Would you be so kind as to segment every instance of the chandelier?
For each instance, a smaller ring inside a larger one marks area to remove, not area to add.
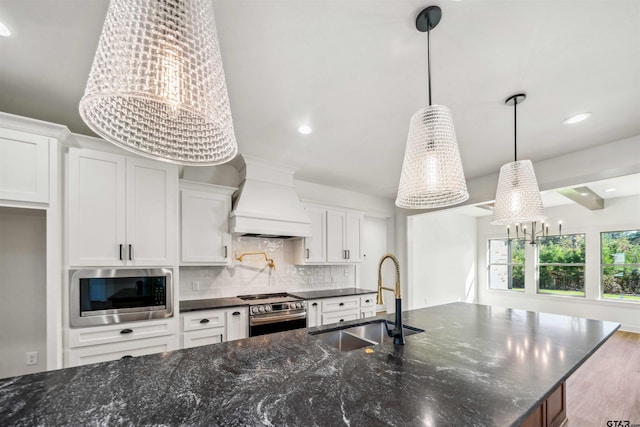
[[[431,100],[430,32],[440,21],[442,13],[438,6],[430,6],[420,12],[416,20],[416,27],[419,31],[427,33],[428,91],[429,105],[416,112],[411,119],[397,197],[395,203],[398,207],[412,209],[421,209],[447,206],[463,202],[469,198],[464,175],[451,113],[448,107],[440,105],[432,105]]]
[[[212,165],[224,163],[235,157],[238,149],[235,136],[211,0],[111,0],[87,83],[85,93],[79,104],[80,115],[91,129],[106,140],[120,147],[150,158],[186,165]]]

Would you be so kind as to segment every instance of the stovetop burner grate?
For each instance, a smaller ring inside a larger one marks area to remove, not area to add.
[[[272,298],[282,298],[290,296],[286,293],[271,293],[269,294],[265,294],[243,295],[239,295],[238,298],[242,300],[245,300],[249,301],[254,300],[260,300]]]

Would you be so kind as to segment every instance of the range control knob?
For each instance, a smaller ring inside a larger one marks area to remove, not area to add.
[[[264,313],[265,311],[265,307],[263,306],[259,306],[259,311],[260,313]]]
[[[252,307],[251,308],[251,312],[255,314],[256,313],[258,313],[258,307],[254,306]]]
[[[272,306],[268,305],[266,307],[265,305],[266,312],[271,312],[272,310]]]
[[[297,308],[301,308],[302,306],[302,304],[298,302],[299,303],[295,303],[295,307]]]

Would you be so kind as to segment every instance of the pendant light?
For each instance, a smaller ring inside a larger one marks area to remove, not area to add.
[[[523,102],[526,98],[526,94],[517,94],[510,97],[505,101],[506,105],[514,107],[514,161],[501,166],[495,201],[493,215],[491,223],[497,225],[520,224],[527,222],[543,221],[545,214],[532,163],[530,160],[517,160],[517,105]]]
[[[212,165],[224,163],[235,157],[238,149],[235,136],[211,0],[111,0],[84,94],[79,105],[80,114],[87,125],[106,140],[120,147],[150,158],[186,165]]]
[[[411,119],[397,197],[395,203],[398,207],[412,209],[423,209],[447,206],[463,202],[469,198],[461,161],[452,116],[448,107],[440,105],[432,105],[431,100],[430,32],[439,23],[442,13],[438,6],[430,6],[420,12],[416,20],[416,27],[419,31],[427,33],[428,93],[429,105],[417,111]]]

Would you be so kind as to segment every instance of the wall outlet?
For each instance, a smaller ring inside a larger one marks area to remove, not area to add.
[[[25,359],[26,365],[37,365],[38,363],[38,352],[36,351],[32,352],[27,352],[26,355],[26,361]]]
[[[198,281],[193,281],[192,284],[192,290],[195,291],[199,291],[200,289],[200,282]]]

